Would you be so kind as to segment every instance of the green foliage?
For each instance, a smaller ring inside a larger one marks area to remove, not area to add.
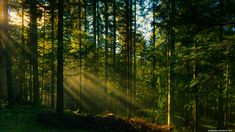
[[[185,123],[196,119],[196,107],[199,108],[201,124],[207,124],[202,117],[207,115],[207,118],[217,119],[216,111],[218,111],[219,101],[218,97],[223,96],[223,108],[229,107],[230,111],[234,111],[234,103],[232,103],[235,92],[234,87],[235,81],[235,41],[234,18],[235,6],[233,0],[183,0],[185,1],[175,0],[170,1],[162,0],[137,1],[137,10],[134,12],[135,5],[132,5],[132,13],[126,9],[126,1],[119,0],[113,1],[107,0],[108,4],[108,12],[105,12],[105,0],[96,1],[96,5],[94,10],[94,0],[80,0],[66,0],[64,9],[64,61],[65,109],[78,109],[85,113],[99,114],[105,112],[111,112],[126,115],[127,108],[127,104],[130,103],[132,108],[133,116],[140,116],[150,120],[155,119],[157,123],[166,124],[167,120],[166,116],[167,110],[169,75],[171,74],[169,71],[170,64],[174,63],[173,71],[174,75],[173,80],[174,84],[175,102],[174,109],[177,114],[175,116],[176,120],[180,120],[179,127],[188,126],[194,126],[193,122]],[[13,58],[13,73],[14,95],[20,96],[21,86],[25,92],[24,98],[26,101],[32,101],[32,65],[30,61],[34,53],[31,52],[33,44],[29,42],[30,37],[28,21],[29,21],[29,0],[23,1],[10,1],[11,10],[20,16],[16,18],[22,19],[22,7],[24,4],[25,22],[24,28],[20,25],[10,25],[9,30],[11,41],[11,54]],[[56,59],[57,38],[57,26],[58,22],[57,17],[57,7],[55,2],[54,25],[54,44],[51,43],[52,28],[50,12],[50,6],[48,6],[48,0],[37,0],[38,44],[38,53],[40,90],[42,93],[42,101],[43,105],[50,106],[52,88],[51,83],[53,76],[56,72],[52,70],[52,64],[57,69]],[[4,55],[5,50],[3,44],[0,47],[0,71],[1,75],[0,82],[0,99],[2,107],[6,105],[7,93],[4,74],[6,59]],[[16,124],[23,121],[20,108],[18,114],[14,114],[18,110],[13,109],[14,115],[8,111],[1,111],[3,116],[1,120],[13,118],[19,120],[8,123],[11,124]],[[27,124],[34,126],[40,130],[45,128],[39,128],[27,118],[25,124],[3,127],[0,128],[3,131],[13,126],[12,131],[16,129],[29,131],[30,127]],[[174,31],[175,40],[174,45],[175,46],[173,59],[170,58],[171,50],[169,44],[171,40],[172,31]],[[176,2],[174,14],[174,19],[171,19],[171,7],[170,2]],[[131,81],[131,98],[127,93],[127,83]],[[195,97],[199,98],[199,106],[195,105]],[[126,41],[130,39],[132,45],[128,48]],[[130,59],[132,63],[127,64],[128,56],[132,52]],[[127,71],[128,65],[131,70],[131,74],[127,76]],[[106,37],[105,26],[108,26],[108,33]],[[33,112],[29,110],[29,117],[32,117]],[[108,23],[105,23],[105,18],[108,14]],[[107,91],[104,90],[107,80]],[[127,21],[127,15],[132,18]],[[136,21],[136,31],[133,29]],[[154,11],[155,13],[155,18],[152,17]],[[108,73],[107,78],[104,73]],[[155,26],[155,32],[152,31]],[[126,31],[127,28],[132,31]],[[114,13],[114,5],[116,9]],[[44,19],[44,11],[46,11]],[[234,117],[234,112],[231,118]],[[81,10],[81,17],[79,14]]]

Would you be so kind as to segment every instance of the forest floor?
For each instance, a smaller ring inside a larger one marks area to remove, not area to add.
[[[170,131],[167,127],[163,125],[158,125],[147,122],[141,119],[129,118],[121,117],[111,114],[97,116],[85,115],[78,115],[71,112],[66,112],[66,114],[58,115],[54,114],[52,110],[43,107],[36,109],[31,106],[27,105],[23,106],[17,105],[7,109],[0,109],[0,132],[59,132],[102,132],[149,132],[166,131]],[[216,130],[216,121],[202,118],[200,122],[200,131]],[[177,131],[184,131],[186,132],[191,130],[178,124],[179,128],[177,128]],[[227,130],[235,131],[235,124],[228,123],[230,124]]]
[[[0,111],[0,132],[55,132],[59,131],[60,132],[74,132],[70,130],[61,130],[58,128],[49,128],[38,122],[36,116],[37,118],[37,114],[50,111],[49,109],[43,108],[36,109],[31,106],[26,105],[24,106],[19,105],[15,106],[10,107],[12,108],[2,109]],[[84,132],[84,130],[76,129],[76,132]]]
[[[60,115],[54,114],[50,109],[44,108],[40,108],[36,109],[31,106],[26,105],[24,106],[17,105],[7,109],[0,109],[0,132],[58,132],[56,131],[63,132],[120,132],[136,132],[134,131],[143,132],[151,132],[164,131],[168,131],[168,127],[161,125],[156,125],[145,121],[140,119],[131,119],[133,118],[128,119],[123,117],[117,117],[113,115],[96,116],[82,115],[77,115],[72,113],[68,113]]]
[[[134,118],[129,118],[117,116],[111,113],[109,113],[105,115],[96,116],[92,115],[80,115],[72,113],[59,114],[51,113],[44,113],[42,114],[38,114],[37,118],[39,122],[49,127],[54,127],[62,129],[79,129],[77,128],[83,129],[90,132],[168,132],[169,130],[167,126],[165,125],[158,125],[151,123],[144,121],[146,120]]]

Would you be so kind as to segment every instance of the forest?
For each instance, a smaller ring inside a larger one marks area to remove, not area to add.
[[[188,132],[217,131],[235,131],[235,0],[229,0],[0,0],[0,131],[7,132],[47,131],[80,132],[146,132],[165,131]]]

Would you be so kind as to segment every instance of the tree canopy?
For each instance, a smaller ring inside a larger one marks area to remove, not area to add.
[[[66,110],[76,111],[80,113],[87,113],[93,115],[108,113],[114,113],[121,116],[142,118],[148,121],[161,125],[167,125],[177,130],[201,131],[210,129],[205,124],[212,121],[216,130],[231,129],[231,124],[235,122],[235,92],[234,88],[235,80],[235,1],[232,0],[122,0],[0,0],[0,109],[17,104],[32,104],[37,108],[41,106],[49,107],[58,113],[62,113]]]

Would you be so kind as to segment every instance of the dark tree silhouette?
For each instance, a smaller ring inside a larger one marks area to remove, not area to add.
[[[63,0],[59,0],[58,3],[58,40],[57,57],[57,103],[56,112],[59,113],[63,113],[64,109],[64,100],[63,91],[63,60],[63,18],[64,2]]]

